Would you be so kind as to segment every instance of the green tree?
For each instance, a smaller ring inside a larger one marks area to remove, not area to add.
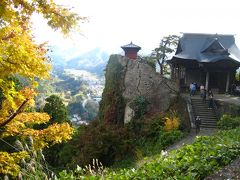
[[[146,63],[154,69],[156,70],[156,59],[154,57],[148,56],[143,56],[142,58],[144,59]]]
[[[68,118],[68,113],[67,109],[62,100],[59,96],[55,95],[50,95],[46,100],[47,103],[45,105],[43,109],[43,111],[49,114],[51,118],[50,119],[48,123],[44,126],[48,126],[55,123],[62,123],[66,122],[70,124],[71,124],[70,120]],[[48,148],[44,149],[43,153],[44,153],[46,161],[52,166],[54,167],[58,167],[62,165],[59,162],[61,157],[60,155],[61,151],[65,145],[66,144],[56,144]]]
[[[73,97],[71,103],[70,101],[67,107],[70,117],[71,116],[75,114],[79,115],[81,118],[86,111],[82,104],[84,100],[84,95],[81,93],[78,94],[74,96]]]
[[[94,120],[94,118],[96,118],[98,114],[99,105],[96,101],[92,100],[87,100],[85,107],[86,111],[87,109],[88,115],[88,120]]]
[[[173,52],[175,51],[180,37],[176,35],[171,35],[163,37],[158,47],[154,49],[152,54],[151,57],[156,60],[160,68],[160,74],[162,75],[167,73],[166,66],[166,61]]]
[[[46,103],[43,109],[43,111],[49,114],[51,118],[49,122],[50,124],[57,123],[67,122],[70,123],[70,120],[68,118],[68,113],[67,109],[62,100],[59,96],[55,95],[51,95],[46,99]]]

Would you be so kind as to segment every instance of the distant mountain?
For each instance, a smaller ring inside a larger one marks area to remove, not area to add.
[[[77,50],[75,49],[70,49],[67,51],[62,52],[59,48],[55,47],[51,47],[52,51],[48,54],[51,58],[52,64],[55,70],[56,69],[70,69],[85,70],[98,75],[103,75],[109,56],[109,54],[99,48],[96,48],[88,52],[81,54],[76,55],[72,58],[68,58],[73,54],[76,54]]]
[[[109,56],[110,55],[98,48],[97,48],[88,52],[77,56],[73,58],[68,61],[66,67],[68,68],[81,70],[85,70],[95,74],[102,75],[106,66]]]

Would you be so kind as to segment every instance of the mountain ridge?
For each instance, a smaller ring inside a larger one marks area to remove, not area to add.
[[[100,48],[96,48],[84,53],[80,53],[68,59],[64,56],[64,52],[60,51],[61,50],[57,48],[53,48],[52,52],[49,55],[52,61],[52,64],[54,68],[59,68],[59,66],[65,68],[63,69],[68,69],[85,70],[98,75],[103,75],[109,56],[109,54]]]

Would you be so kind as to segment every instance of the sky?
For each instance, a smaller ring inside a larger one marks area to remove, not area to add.
[[[239,48],[240,46],[240,13],[238,0],[150,0],[56,0],[57,3],[69,7],[73,7],[73,11],[82,16],[88,17],[89,21],[79,25],[82,32],[73,33],[71,38],[64,38],[59,32],[55,32],[48,27],[43,19],[39,15],[34,15],[33,19],[34,27],[34,33],[38,42],[47,41],[50,46],[56,47],[65,55],[67,59],[96,48],[100,48],[110,54],[122,53],[121,45],[129,44],[131,41],[135,44],[143,48],[139,53],[143,55],[148,54],[159,45],[162,37],[172,34],[181,35],[182,32],[189,33],[234,34]]]

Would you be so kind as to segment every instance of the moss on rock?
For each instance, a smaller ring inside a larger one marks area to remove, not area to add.
[[[106,69],[105,77],[106,81],[104,91],[103,89],[102,99],[100,103],[99,112],[99,117],[100,121],[108,122],[116,124],[123,124],[124,122],[124,114],[125,102],[123,96],[122,97],[123,91],[123,84],[124,78],[123,78],[125,74],[124,68],[125,67],[120,64],[118,59],[118,55],[111,55],[108,63]]]

